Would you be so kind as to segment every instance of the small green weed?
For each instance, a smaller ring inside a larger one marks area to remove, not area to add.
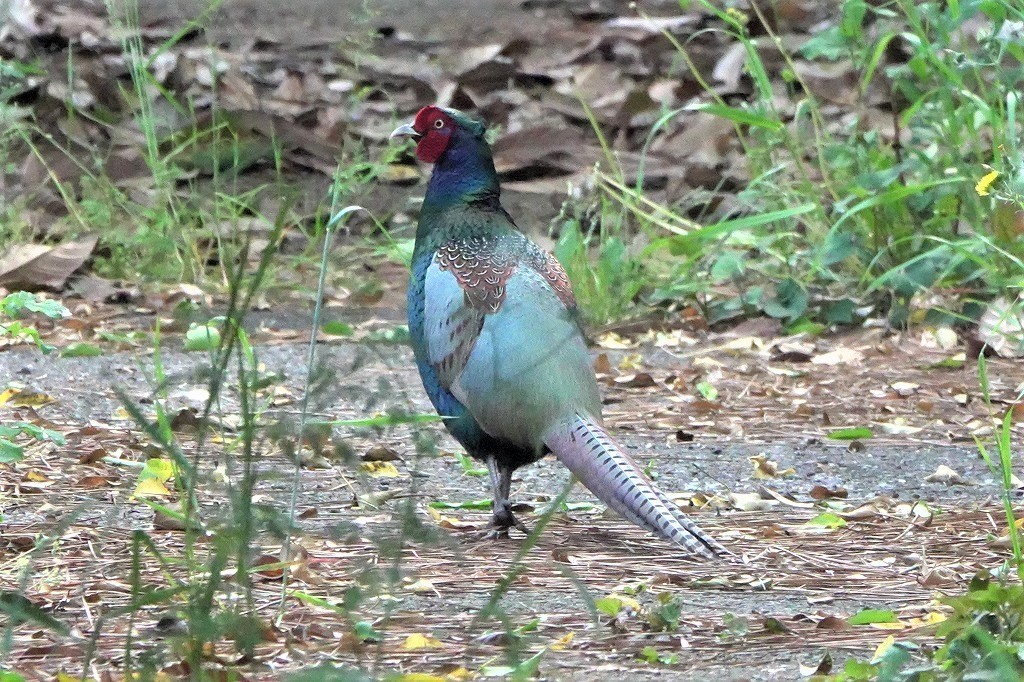
[[[564,203],[560,214],[553,222],[552,227],[560,235],[553,252],[566,270],[581,308],[592,323],[601,324],[621,319],[635,312],[638,296],[648,284],[648,264],[626,244],[626,233],[621,208],[605,197],[592,197],[588,200],[572,200]]]
[[[28,340],[35,344],[39,350],[45,354],[52,352],[56,347],[44,342],[35,328],[20,321],[32,315],[40,315],[53,319],[60,319],[70,316],[70,311],[57,301],[41,298],[28,292],[20,291],[9,294],[0,300],[0,337],[7,337],[15,341]],[[48,441],[61,445],[65,443],[63,434],[35,424],[22,421],[13,421],[0,425],[0,464],[8,464],[19,461],[24,458],[24,446],[16,442],[17,439],[32,439],[36,441]]]
[[[28,292],[20,291],[9,294],[0,300],[0,337],[7,337],[13,340],[30,340],[45,354],[53,352],[55,347],[44,342],[38,331],[32,326],[20,321],[35,314],[56,320],[71,316],[70,311],[59,302],[41,298]]]

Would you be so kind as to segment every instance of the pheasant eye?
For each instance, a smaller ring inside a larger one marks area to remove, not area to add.
[[[434,123],[434,127],[439,129],[444,127],[445,123],[443,119],[437,119]]]

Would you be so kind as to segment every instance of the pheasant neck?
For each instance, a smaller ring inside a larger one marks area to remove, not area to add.
[[[431,213],[459,204],[471,203],[497,197],[501,191],[489,148],[484,140],[460,130],[453,137],[448,148],[436,162],[428,185],[422,209],[424,213]]]

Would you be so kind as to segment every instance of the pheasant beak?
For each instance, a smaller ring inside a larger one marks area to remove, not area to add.
[[[390,135],[389,139],[394,140],[397,138],[411,137],[417,141],[422,135],[416,131],[412,124],[404,124],[395,129]]]

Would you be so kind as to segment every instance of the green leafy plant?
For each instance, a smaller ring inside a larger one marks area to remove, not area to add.
[[[64,436],[60,433],[31,423],[20,421],[14,421],[0,425],[0,464],[7,464],[19,461],[24,458],[24,446],[20,445],[15,442],[17,438],[28,438],[41,442],[48,441],[60,446],[65,444]]]
[[[61,319],[70,316],[70,311],[57,301],[42,298],[28,292],[20,291],[9,294],[0,300],[0,335],[16,340],[26,339],[34,343],[41,352],[48,354],[56,348],[44,342],[38,331],[32,326],[21,321],[32,315],[41,315],[51,319]],[[19,461],[24,458],[24,446],[15,441],[26,438],[38,441],[49,441],[62,446],[65,442],[62,434],[29,422],[19,421],[13,421],[0,425],[0,463],[11,463]]]
[[[15,340],[24,339],[30,340],[44,353],[51,353],[55,347],[43,341],[38,331],[30,325],[20,322],[34,314],[41,315],[53,320],[58,320],[71,316],[70,311],[59,302],[43,298],[25,291],[20,291],[9,294],[0,300],[0,336],[6,336]]]
[[[553,252],[565,268],[573,284],[573,289],[582,309],[590,321],[600,324],[623,318],[635,311],[638,296],[647,284],[645,260],[630,250],[626,243],[624,230],[617,226],[622,217],[613,213],[615,206],[606,200],[596,199],[594,204],[583,205],[578,201],[565,202],[561,214],[553,223],[553,228],[560,234]]]
[[[707,227],[685,217],[686,201],[664,206],[646,197],[640,177],[629,187],[615,169],[597,175],[602,194],[630,217],[651,242],[641,260],[653,303],[698,302],[710,323],[760,313],[783,320],[789,332],[818,332],[826,325],[854,323],[871,313],[887,313],[892,324],[907,324],[918,293],[932,289],[955,289],[953,316],[970,317],[976,301],[1019,285],[1024,239],[1018,227],[1022,192],[1018,105],[1024,74],[1020,42],[1014,38],[1023,13],[1009,2],[962,3],[900,2],[878,5],[859,0],[845,0],[839,20],[792,52],[783,51],[781,67],[763,60],[765,39],[781,44],[761,3],[751,3],[752,16],[708,2],[698,3],[719,21],[717,28],[743,47],[752,94],[743,102],[723,100],[690,59],[688,46],[666,31],[693,77],[704,87],[709,101],[663,112],[649,134],[646,148],[673,119],[699,111],[732,122],[749,166],[749,182],[737,195],[741,215]],[[844,59],[857,79],[852,94],[862,104],[840,124],[827,118],[821,98],[802,76],[797,59],[828,65]],[[884,132],[870,116],[868,101],[881,92],[891,99],[891,133]],[[778,107],[780,78],[794,114]],[[756,19],[768,37],[755,37],[747,26]],[[987,27],[975,36],[971,27],[980,20]],[[623,241],[628,233],[620,230],[611,236]]]

